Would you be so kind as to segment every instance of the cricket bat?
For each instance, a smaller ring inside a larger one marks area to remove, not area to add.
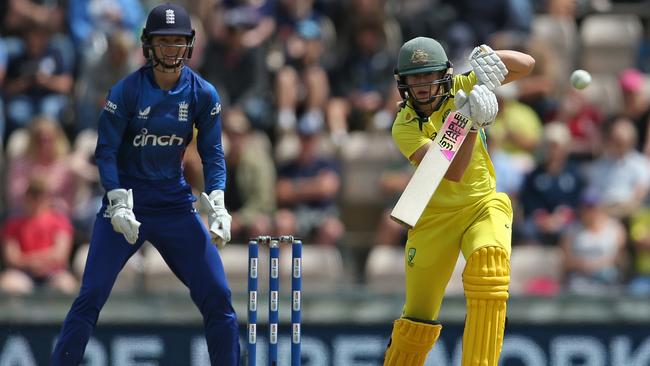
[[[392,219],[409,228],[413,228],[445,175],[455,156],[471,128],[472,122],[468,117],[456,111],[451,111],[422,160],[418,166],[390,215]]]

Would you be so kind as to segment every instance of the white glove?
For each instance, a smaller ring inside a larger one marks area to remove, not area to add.
[[[110,217],[113,228],[116,232],[123,234],[128,243],[133,244],[137,241],[141,223],[136,220],[133,210],[133,199],[132,190],[120,189],[114,189],[108,192],[107,191],[108,204],[106,212]]]
[[[216,244],[219,248],[223,248],[226,243],[230,241],[231,237],[230,231],[232,218],[228,213],[225,207],[224,200],[224,192],[221,190],[214,190],[209,195],[204,192],[201,195],[200,200],[202,208],[208,215],[208,223],[210,234],[212,238],[212,242]]]
[[[502,83],[508,73],[508,70],[497,54],[487,45],[484,44],[474,48],[469,58],[469,61],[472,68],[477,77],[479,83],[487,86],[489,90],[493,91]]]
[[[471,130],[475,132],[480,128],[488,128],[494,121],[498,112],[498,105],[496,95],[484,85],[474,85],[468,99],[468,97],[463,90],[458,90],[454,97],[454,102],[458,112],[470,118],[473,122]]]

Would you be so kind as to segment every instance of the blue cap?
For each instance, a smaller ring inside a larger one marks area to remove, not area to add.
[[[322,112],[318,110],[313,110],[307,112],[300,117],[297,124],[297,131],[299,136],[313,136],[318,134],[323,131],[324,127],[324,123],[323,116]]]
[[[177,35],[190,37],[194,36],[194,30],[192,29],[190,16],[182,6],[176,4],[166,3],[155,7],[151,10],[147,18],[145,28],[143,32],[145,36],[162,35]]]
[[[320,25],[315,21],[310,19],[306,19],[298,22],[296,26],[296,30],[299,36],[305,39],[316,39],[320,38],[321,34],[321,30]]]

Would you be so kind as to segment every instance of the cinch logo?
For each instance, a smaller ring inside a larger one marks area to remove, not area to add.
[[[133,146],[139,147],[148,146],[167,146],[174,145],[181,146],[185,140],[181,137],[179,137],[174,134],[170,135],[164,135],[160,136],[153,134],[148,134],[148,130],[144,127],[141,131],[141,134],[135,136],[133,140]]]

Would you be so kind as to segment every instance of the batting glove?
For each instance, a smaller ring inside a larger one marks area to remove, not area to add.
[[[200,200],[202,208],[208,215],[208,222],[209,230],[212,240],[219,248],[223,248],[231,239],[231,235],[230,231],[232,218],[228,213],[225,207],[224,200],[224,192],[221,190],[214,190],[209,195],[204,192],[201,195]]]
[[[473,122],[471,131],[476,132],[480,128],[488,128],[494,121],[498,112],[498,105],[496,95],[484,85],[474,85],[474,86],[468,97],[463,90],[457,91],[454,97],[455,106],[460,113],[470,118]]]
[[[113,228],[116,232],[123,234],[126,240],[130,244],[135,244],[138,238],[139,230],[141,223],[136,220],[133,210],[133,199],[132,190],[120,189],[114,189],[108,192],[107,191],[108,205],[106,211],[110,217]]]
[[[497,54],[487,45],[484,44],[475,48],[470,55],[469,61],[472,68],[477,77],[479,83],[487,86],[489,90],[493,91],[502,83],[508,73],[508,70]]]

